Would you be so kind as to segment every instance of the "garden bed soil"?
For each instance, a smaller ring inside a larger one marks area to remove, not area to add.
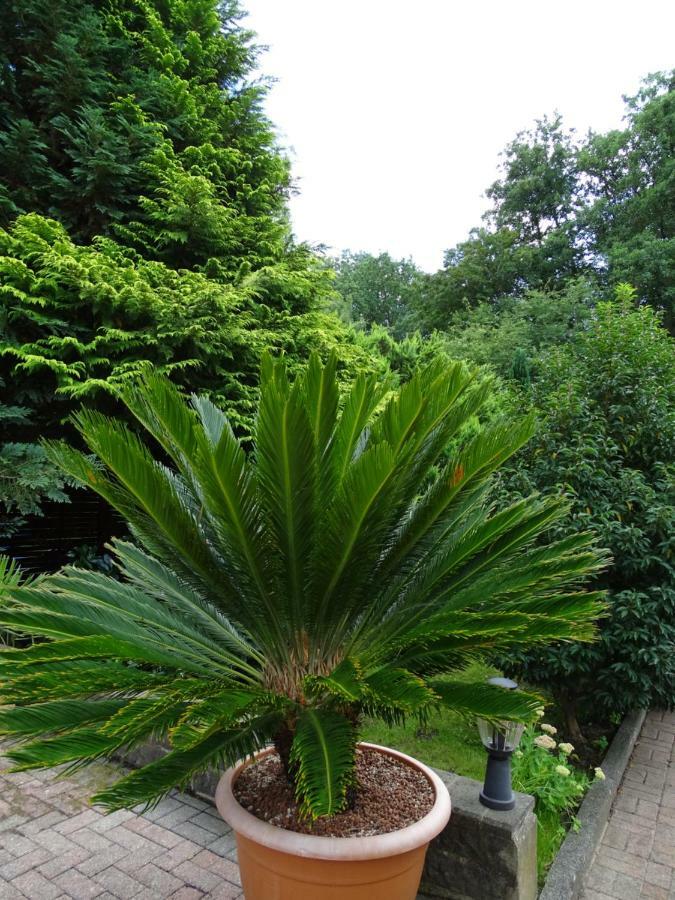
[[[243,769],[233,787],[234,796],[241,806],[257,818],[284,829],[300,833],[331,837],[362,837],[389,833],[413,824],[431,811],[435,799],[434,790],[424,774],[413,767],[383,753],[372,750],[358,750],[356,758],[356,786],[351,792],[349,808],[340,813],[312,821],[301,815],[290,784],[277,754],[271,754]]]

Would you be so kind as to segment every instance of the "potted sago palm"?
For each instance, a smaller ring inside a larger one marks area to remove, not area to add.
[[[362,715],[397,721],[443,706],[492,720],[532,721],[541,700],[526,693],[445,677],[483,653],[542,642],[591,639],[602,600],[580,588],[581,580],[605,562],[587,534],[547,543],[540,537],[566,510],[557,499],[528,498],[499,509],[490,500],[491,475],[532,433],[531,419],[484,426],[469,440],[454,440],[485,403],[491,388],[462,365],[432,364],[395,391],[362,376],[340,397],[334,356],[324,366],[316,356],[291,384],[283,361],[263,360],[259,403],[251,450],[242,447],[223,413],[203,396],[185,400],[169,382],[153,375],[120,395],[141,428],[85,410],[75,417],[88,453],[55,442],[47,452],[68,474],[101,495],[126,518],[134,542],[113,541],[117,576],[70,567],[21,587],[15,580],[3,592],[0,627],[34,638],[30,645],[0,652],[0,731],[16,741],[6,753],[19,769],[88,762],[157,737],[169,748],[162,758],[126,775],[93,799],[111,809],[152,803],[202,770],[228,767],[217,789],[218,808],[236,832],[246,900],[413,899],[416,893],[427,845],[449,820],[450,802],[443,784],[427,767],[395,751],[358,742]]]

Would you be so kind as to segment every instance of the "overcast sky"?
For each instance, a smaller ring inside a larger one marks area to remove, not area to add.
[[[262,71],[277,78],[266,108],[291,156],[299,194],[290,204],[297,238],[327,245],[335,252],[347,248],[412,258],[427,271],[439,268],[444,250],[465,238],[487,205],[483,193],[496,175],[499,152],[518,130],[529,127],[536,118],[559,109],[567,125],[581,132],[619,127],[623,111],[621,95],[635,93],[644,74],[675,66],[675,4],[670,0],[557,0],[485,0],[468,3],[442,0],[242,0],[249,13],[246,23],[270,49],[262,56]]]

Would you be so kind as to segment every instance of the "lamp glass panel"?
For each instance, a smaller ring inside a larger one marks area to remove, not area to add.
[[[478,719],[478,728],[481,739],[486,749],[491,750],[513,751],[518,746],[524,730],[524,725],[518,723],[506,721],[496,722],[490,722],[484,719]]]

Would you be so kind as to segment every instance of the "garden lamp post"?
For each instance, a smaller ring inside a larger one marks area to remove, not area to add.
[[[481,739],[488,753],[488,759],[484,784],[479,796],[480,802],[491,809],[506,811],[515,808],[515,799],[511,784],[511,755],[518,745],[524,729],[524,725],[508,721],[490,722],[484,719],[478,719],[478,728]],[[487,680],[489,684],[512,690],[517,689],[517,684],[512,680],[501,677],[494,677]]]

